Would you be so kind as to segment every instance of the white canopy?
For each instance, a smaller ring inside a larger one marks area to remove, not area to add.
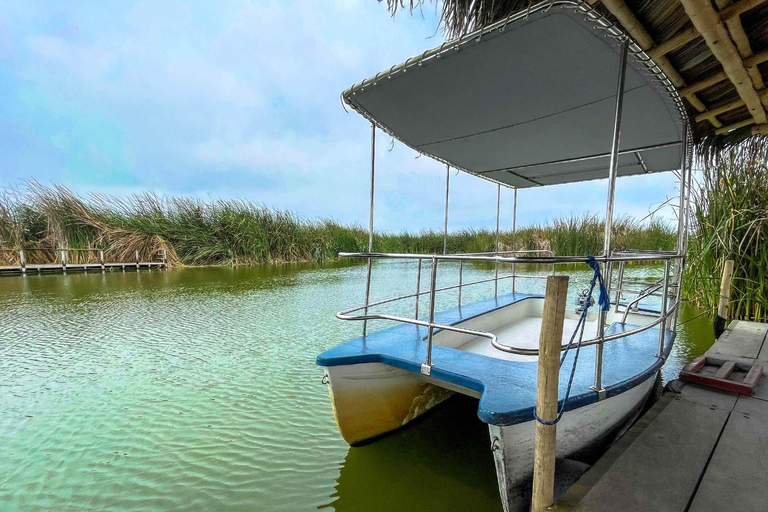
[[[566,183],[607,177],[612,138],[620,57],[619,42],[578,11],[558,5],[531,14],[527,19],[499,22],[470,37],[447,43],[368,79],[344,92],[344,102],[405,144],[451,166],[517,188]],[[626,78],[618,176],[677,170],[681,166],[684,115],[675,92],[666,90],[642,63],[630,56]]]

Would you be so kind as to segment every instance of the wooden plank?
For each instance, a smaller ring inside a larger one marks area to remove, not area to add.
[[[726,510],[753,511],[765,511],[768,503],[768,439],[765,428],[768,423],[768,402],[752,398],[740,397],[729,419],[690,508],[690,512],[718,512]]]
[[[629,512],[646,512],[650,510],[661,512],[680,512],[686,508],[729,414],[729,408],[719,408],[680,397],[675,398],[616,461],[613,465],[576,506],[574,510],[586,512],[614,512],[618,510]],[[699,397],[712,394],[725,395],[707,390],[698,390]]]

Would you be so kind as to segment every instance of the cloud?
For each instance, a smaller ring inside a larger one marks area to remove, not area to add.
[[[369,190],[369,124],[358,115],[341,110],[339,93],[356,82],[439,43],[435,10],[390,18],[381,2],[346,0],[315,2],[264,0],[217,3],[171,1],[163,2],[122,3],[69,2],[64,10],[27,2],[8,5],[0,13],[0,92],[5,100],[0,105],[0,184],[17,184],[27,178],[64,184],[81,193],[111,191],[121,194],[150,189],[166,194],[188,194],[204,198],[239,197],[290,210],[309,217],[333,217],[345,222],[366,222]],[[380,133],[377,146],[376,225],[381,230],[442,228],[445,167],[398,145],[391,151],[389,138]],[[519,223],[544,221],[555,216],[605,209],[605,181],[550,189],[520,191]],[[492,227],[495,223],[495,185],[460,173],[452,178],[450,227]],[[643,204],[663,200],[663,193],[674,193],[674,184],[667,176],[647,187],[636,180],[628,189],[619,181],[617,210],[644,215]],[[511,191],[502,195],[502,225],[511,226]]]

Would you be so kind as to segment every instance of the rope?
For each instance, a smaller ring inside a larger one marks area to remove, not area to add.
[[[587,255],[587,264],[594,272],[577,325],[561,357],[559,366],[561,368],[568,354],[572,347],[577,334],[579,335],[571,371],[566,390],[565,397],[559,410],[556,419],[552,421],[545,421],[538,417],[535,407],[534,410],[534,416],[535,420],[544,425],[555,425],[560,421],[565,411],[566,405],[569,398],[580,352],[586,320],[589,308],[592,304],[592,296],[595,286],[598,285],[600,290],[598,301],[602,311],[608,311],[610,307],[610,303],[609,296],[604,283],[598,262],[592,255]]]

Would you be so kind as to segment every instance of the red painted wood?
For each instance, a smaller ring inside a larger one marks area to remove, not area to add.
[[[680,378],[686,381],[695,383],[704,386],[725,391],[751,396],[754,392],[763,374],[763,366],[755,364],[751,365],[730,361],[712,360],[703,356],[695,359],[688,364],[684,368],[680,373]],[[747,374],[743,382],[739,382],[728,380],[728,378],[736,368],[747,371]],[[720,366],[720,370],[713,376],[706,376],[698,373],[705,365]]]

